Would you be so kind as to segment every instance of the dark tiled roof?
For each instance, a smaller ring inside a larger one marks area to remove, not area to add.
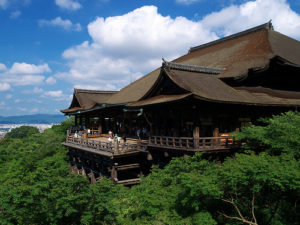
[[[279,91],[271,89],[258,87],[254,88],[245,87],[233,88],[229,86],[215,76],[194,72],[164,69],[160,76],[168,76],[176,85],[189,92],[185,94],[175,95],[161,95],[152,97],[129,104],[128,107],[139,107],[149,105],[166,103],[183,99],[189,96],[193,96],[195,98],[206,101],[224,103],[267,106],[300,106],[300,92],[283,91]]]
[[[172,62],[168,62],[163,59],[163,67],[167,69],[174,69],[183,71],[196,72],[210,74],[219,74],[225,69],[221,68],[214,68],[202,66],[193,65],[178,63]]]
[[[78,89],[74,89],[73,98],[72,102],[69,108],[67,109],[61,110],[61,112],[66,113],[74,112],[80,110],[87,110],[92,108],[97,105],[104,104],[106,104],[108,99],[114,94],[117,92],[115,91],[94,90]]]
[[[188,94],[170,95],[161,95],[157,96],[147,99],[132,103],[127,105],[129,107],[139,107],[151,105],[157,104],[166,103],[177,101],[184,99],[192,95],[193,94],[189,93]]]
[[[178,64],[181,68],[182,72],[187,71],[198,72],[202,69],[203,73],[209,73],[213,69],[217,69],[215,77],[222,79],[230,78],[233,79],[240,79],[246,77],[250,69],[260,69],[267,68],[270,62],[273,58],[278,57],[288,62],[296,65],[300,65],[300,45],[299,41],[290,38],[273,30],[270,22],[262,25],[210,43],[196,47],[191,49],[189,53],[172,61],[173,70]],[[147,75],[127,86],[111,97],[108,101],[109,104],[128,103],[140,100],[152,88],[160,74],[160,69],[158,68]],[[212,82],[220,83],[217,79]],[[181,65],[186,65],[185,67]]]

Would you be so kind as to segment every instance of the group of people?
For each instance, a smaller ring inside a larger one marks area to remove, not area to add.
[[[116,142],[120,142],[121,140],[122,139],[123,139],[123,142],[126,143],[126,137],[125,133],[122,137],[122,138],[118,136],[118,134],[113,134],[112,130],[111,132],[110,130],[108,133],[108,142],[111,143],[114,141]]]
[[[142,139],[147,138],[147,130],[144,126],[142,129],[138,128],[137,127],[136,134],[138,138],[138,139]]]

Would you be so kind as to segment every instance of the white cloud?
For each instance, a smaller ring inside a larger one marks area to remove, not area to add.
[[[14,63],[9,71],[9,73],[14,74],[38,74],[47,72],[51,72],[50,68],[49,68],[48,64],[36,65],[32,64],[28,64],[23,62],[24,63]]]
[[[2,80],[5,82],[9,83],[15,86],[21,86],[34,85],[38,85],[44,82],[45,77],[40,75],[19,75],[21,76],[16,75],[16,76],[13,75],[9,76],[9,75],[5,77],[4,78],[0,78]],[[1,74],[0,76],[1,77]]]
[[[80,9],[82,7],[80,3],[76,1],[72,0],[55,0],[56,5],[63,9],[65,9],[73,11]]]
[[[4,71],[8,69],[7,68],[5,64],[0,63],[0,71]]]
[[[81,31],[81,25],[79,23],[73,24],[72,21],[68,20],[69,19],[64,20],[60,17],[56,17],[55,19],[49,20],[39,20],[39,26],[43,27],[44,26],[48,26],[61,27],[66,30],[68,30]]]
[[[35,113],[39,112],[39,109],[37,108],[33,108],[29,110],[29,113]]]
[[[0,0],[0,8],[5,9],[7,8],[9,3],[8,4],[8,0]]]
[[[20,101],[20,99],[15,99],[14,101],[15,103],[19,103]]]
[[[31,0],[0,0],[0,8],[4,9],[4,10],[10,7],[10,6],[14,6],[16,7],[21,6],[25,6],[30,4],[31,2]]]
[[[189,5],[199,1],[200,0],[176,0],[176,3],[181,4]]]
[[[69,71],[57,73],[56,78],[64,79],[77,87],[90,87],[98,89],[111,89],[115,90],[123,87],[128,84],[130,80],[135,80],[161,65],[161,57],[171,60],[187,52],[190,47],[196,46],[239,31],[265,23],[271,19],[276,30],[280,32],[298,39],[300,38],[300,16],[290,8],[285,0],[258,0],[246,2],[240,5],[232,5],[221,10],[210,14],[198,21],[193,21],[183,17],[179,17],[173,18],[159,14],[156,6],[145,6],[123,15],[104,18],[100,17],[96,19],[88,25],[88,31],[92,41],[86,41],[79,45],[71,47],[63,52],[63,58],[67,60]]]
[[[16,62],[10,67],[12,68],[8,69],[7,68],[4,64],[0,64],[0,69],[2,68],[3,72],[1,73],[0,71],[0,83],[2,83],[2,89],[9,89],[11,85],[12,86],[18,86],[35,85],[42,84],[45,78],[42,74],[44,73],[51,72],[50,68],[49,68],[48,64],[34,65],[35,64],[20,63]]]
[[[29,103],[37,103],[41,104],[43,102],[41,100],[35,99],[27,99],[26,101]]]
[[[0,91],[7,91],[11,89],[11,88],[10,84],[6,83],[4,83],[0,82]]]
[[[12,95],[11,94],[7,94],[6,97],[6,99],[11,99],[12,97]]]
[[[0,104],[0,108],[5,106],[7,104],[3,101],[1,101]]]
[[[21,14],[22,13],[18,10],[15,11],[10,14],[10,18],[13,19],[14,19],[18,18]]]
[[[41,88],[36,87],[33,89],[33,93],[38,94],[43,92],[43,89]]]
[[[50,98],[56,101],[68,101],[68,103],[71,99],[70,100],[69,95],[65,94],[62,90],[58,90],[54,91],[46,91],[40,96],[46,98]]]
[[[250,1],[240,5],[233,5],[229,7],[222,9],[221,11],[212,13],[206,16],[201,22],[205,28],[216,32],[220,35],[229,35],[240,31],[249,28],[253,27],[266,22],[271,19],[275,30],[292,37],[299,39],[300,37],[300,15],[293,11],[288,4],[286,0],[257,0],[255,1]]]
[[[56,79],[52,77],[48,77],[46,80],[46,83],[50,85],[54,85],[56,83]]]
[[[135,80],[144,74],[161,65],[161,57],[168,59],[172,59],[186,52],[190,46],[206,42],[218,38],[215,34],[204,29],[200,23],[189,20],[183,17],[172,18],[168,16],[163,16],[157,12],[157,7],[153,6],[144,6],[124,15],[105,18],[98,18],[88,25],[88,31],[93,41],[90,43],[86,41],[79,45],[66,50],[62,56],[69,61],[70,70],[66,73],[59,73],[55,76],[59,78],[64,78],[76,85],[85,86],[93,86],[99,89],[118,89],[128,84],[131,79]],[[171,42],[173,47],[169,46]]]
[[[18,107],[17,109],[21,111],[26,112],[28,111],[27,108],[23,107]]]
[[[60,90],[56,91],[49,91],[44,93],[45,95],[46,96],[58,98],[62,96],[63,94],[64,93]]]

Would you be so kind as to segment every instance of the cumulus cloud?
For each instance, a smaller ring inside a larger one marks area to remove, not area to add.
[[[38,94],[38,93],[42,93],[43,91],[43,89],[41,88],[36,87],[33,89],[33,93]]]
[[[2,88],[0,89],[5,90],[9,90],[11,86],[16,86],[37,85],[43,83],[43,82],[45,78],[42,74],[46,73],[51,72],[51,70],[47,64],[36,65],[32,64],[22,63],[15,62],[11,67],[9,70],[5,65],[3,67],[0,63],[0,82]],[[1,66],[3,71],[2,73],[1,71]]]
[[[56,101],[70,101],[69,95],[67,95],[61,90],[57,90],[55,91],[45,91],[42,96],[42,97],[49,98],[50,98]]]
[[[39,112],[39,109],[37,108],[33,108],[29,110],[29,113],[35,113]]]
[[[201,22],[205,28],[217,32],[221,36],[226,36],[240,31],[246,29],[253,27],[266,22],[271,19],[275,30],[287,35],[295,38],[300,39],[300,15],[293,11],[290,7],[286,0],[257,0],[255,1],[250,1],[240,5],[233,5],[229,7],[222,9],[221,11],[212,13],[203,18]]]
[[[11,88],[10,84],[6,83],[4,83],[0,82],[0,91],[7,91],[11,89]]]
[[[48,77],[46,80],[46,83],[50,85],[54,85],[56,83],[56,79],[52,77]]]
[[[12,97],[12,95],[11,94],[7,94],[6,97],[6,99],[11,99]]]
[[[0,101],[0,109],[3,109],[6,105],[7,104],[3,101]]]
[[[40,84],[44,81],[45,77],[40,75],[22,75],[20,76],[12,76],[4,77],[3,79],[5,82],[10,83],[15,86],[19,86],[36,85]]]
[[[65,9],[73,11],[80,9],[82,7],[80,3],[76,1],[72,0],[55,0],[56,5],[63,9]]]
[[[73,24],[72,21],[68,20],[69,19],[64,20],[60,17],[56,17],[55,19],[49,20],[39,20],[39,26],[44,27],[42,26],[47,26],[60,27],[66,30],[81,31],[82,29],[80,24],[79,23]]]
[[[57,90],[59,91],[51,91],[45,92],[46,97],[47,96],[54,97],[58,98],[56,97],[61,97],[63,93],[61,90]]]
[[[36,65],[32,64],[28,64],[23,62],[24,63],[14,63],[9,71],[9,73],[14,74],[36,74],[48,72],[52,72],[51,71],[48,65],[49,64]]]
[[[2,71],[6,71],[7,69],[6,65],[1,63],[0,64],[0,73]]]
[[[79,45],[66,50],[63,54],[63,57],[68,60],[70,68],[69,72],[56,74],[56,77],[63,78],[72,81],[74,85],[88,86],[89,85],[96,86],[100,89],[118,89],[129,83],[130,77],[134,80],[138,78],[142,75],[160,65],[162,56],[168,59],[171,59],[185,53],[190,46],[206,42],[218,38],[215,34],[204,29],[200,23],[189,20],[183,17],[172,18],[168,16],[163,16],[157,12],[157,7],[153,6],[144,6],[126,14],[125,15],[105,18],[98,18],[88,25],[88,31],[92,39],[91,43],[86,41]],[[170,43],[175,46],[170,48]]]
[[[8,6],[8,0],[0,0],[0,6],[2,9],[6,9]]]
[[[160,66],[162,57],[171,60],[186,53],[190,47],[199,45],[233,33],[237,32],[265,23],[271,19],[276,30],[280,32],[295,38],[300,38],[300,16],[289,7],[288,3],[284,0],[257,0],[248,2],[238,5],[232,5],[210,14],[198,21],[193,21],[183,17],[179,17],[173,18],[159,14],[156,6],[145,6],[134,10],[126,14],[118,16],[104,18],[100,17],[96,19],[88,25],[88,30],[91,40],[72,47],[64,51],[62,57],[66,59],[70,69],[66,72],[57,73],[55,77],[60,78],[72,83],[76,87],[90,87],[98,89],[110,89],[115,90],[123,87],[128,84],[130,80],[135,80],[147,73]]]
[[[181,4],[189,5],[199,1],[200,0],[176,0],[176,3]]]
[[[21,14],[22,13],[18,10],[15,11],[10,14],[10,18],[13,19],[14,19],[18,18]]]
[[[4,10],[10,7],[11,6],[27,5],[31,3],[31,0],[0,0],[0,8],[4,9]]]

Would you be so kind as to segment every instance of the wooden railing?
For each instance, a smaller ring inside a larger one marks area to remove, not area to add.
[[[227,148],[232,147],[238,144],[234,137],[231,136],[227,137],[203,137],[199,138],[187,137],[176,137],[154,136],[150,136],[149,138],[149,142],[148,144],[152,146],[163,147],[167,147],[177,149],[188,149],[186,150],[192,149],[190,150],[195,149],[195,150],[199,149],[223,147]]]
[[[156,136],[150,136],[149,139],[149,144],[152,145],[165,147],[184,148],[189,149],[193,149],[194,147],[194,139],[191,137],[174,137]]]
[[[112,153],[113,154],[120,154],[124,153],[129,152],[144,150],[146,149],[146,145],[142,144],[143,143],[131,144],[125,144],[118,142],[105,142],[97,140],[93,140],[84,138],[76,138],[72,136],[67,136],[66,139],[66,143],[67,143],[88,148],[99,151],[103,151]]]

